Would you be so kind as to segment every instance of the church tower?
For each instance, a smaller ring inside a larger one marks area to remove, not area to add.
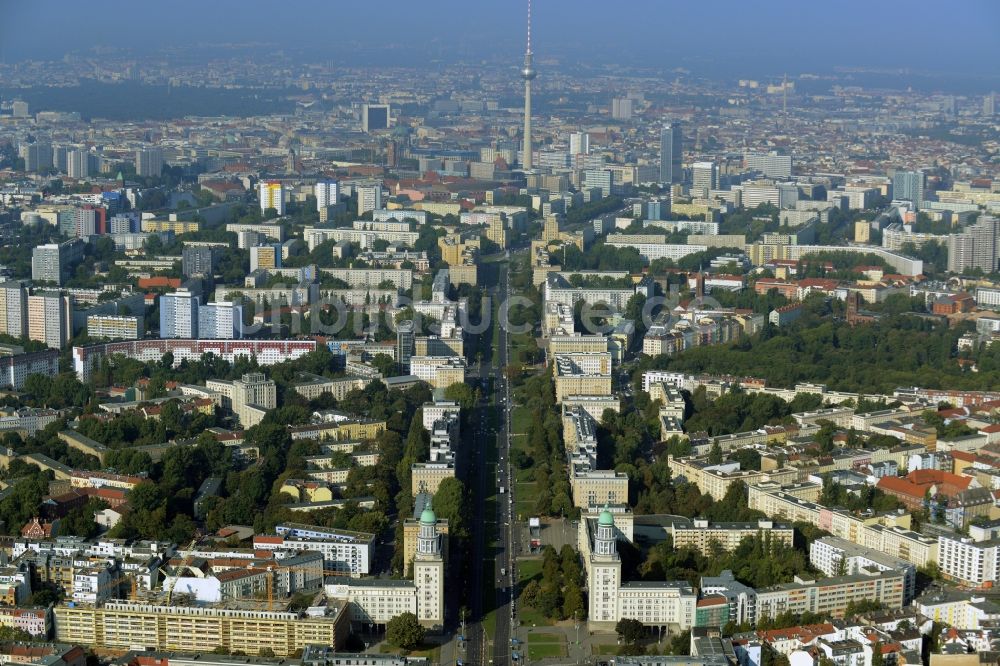
[[[444,601],[443,597],[444,579],[444,562],[442,550],[442,537],[437,532],[437,520],[429,499],[419,519],[419,531],[413,565],[414,580],[417,596],[417,617],[422,625],[434,629],[444,627]]]
[[[618,618],[618,594],[621,583],[622,565],[616,548],[616,530],[613,516],[606,505],[598,519],[591,552],[590,572],[589,621],[597,623],[606,622],[614,624]]]

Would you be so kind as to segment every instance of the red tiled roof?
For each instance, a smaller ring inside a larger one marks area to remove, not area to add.
[[[922,499],[925,493],[925,489],[918,485],[903,478],[888,476],[878,479],[877,488],[888,491],[897,494],[907,495],[918,499]]]
[[[808,625],[765,631],[757,631],[758,637],[765,641],[770,643],[775,641],[797,639],[804,643],[811,641],[814,637],[832,633],[836,630],[833,624],[827,623],[820,624]]]
[[[923,485],[930,485],[937,484],[947,486],[952,486],[960,490],[964,490],[968,489],[973,479],[969,477],[939,470],[928,470],[916,470],[908,474],[906,478],[916,484]]]
[[[253,538],[254,543],[259,543],[280,544],[284,543],[283,537],[277,536],[258,535]]]
[[[173,288],[177,288],[181,286],[181,280],[178,278],[172,278],[161,276],[153,276],[148,278],[140,278],[137,283],[140,289],[155,288],[161,287],[162,288],[168,287]]]

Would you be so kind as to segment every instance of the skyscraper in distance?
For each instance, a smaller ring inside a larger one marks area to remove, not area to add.
[[[339,200],[339,183],[334,179],[329,181],[319,181],[314,184],[314,193],[316,200],[317,210],[322,210],[328,206],[337,204]]]
[[[0,332],[18,338],[22,337],[26,334],[28,321],[27,312],[27,300],[28,296],[26,288],[20,282],[5,282],[0,285]]]
[[[67,153],[67,174],[69,178],[81,179],[89,176],[89,153],[84,150],[74,150]]]
[[[159,297],[160,319],[160,338],[196,338],[198,334],[198,310],[200,303],[199,297],[194,295],[186,289],[182,288],[171,294],[164,294]]]
[[[27,303],[28,325],[28,335],[29,339],[45,343],[49,348],[60,349],[66,345],[72,336],[72,302],[70,297],[54,293],[39,293],[29,296]]]
[[[372,184],[356,186],[357,198],[357,215],[363,215],[366,211],[381,209],[383,205],[382,200],[382,188],[381,183],[374,183]]]
[[[524,81],[525,91],[523,144],[523,152],[524,156],[522,164],[525,171],[532,170],[533,164],[531,129],[531,81],[538,75],[533,67],[533,57],[531,47],[531,0],[528,0],[527,43],[521,75]]]
[[[660,142],[660,182],[670,184],[682,182],[682,132],[680,123],[676,122],[665,123],[661,131]]]
[[[623,98],[616,97],[612,101],[612,118],[616,120],[631,120],[633,113],[633,100],[627,97]]]
[[[979,268],[985,273],[990,273],[997,269],[1000,241],[1000,219],[982,215],[975,223],[969,226],[961,233],[948,235],[948,272],[961,273],[970,269]]]
[[[262,214],[269,208],[274,208],[278,215],[283,215],[285,210],[284,203],[284,188],[282,183],[273,181],[264,181],[259,184],[259,201]]]
[[[915,209],[919,209],[924,198],[924,186],[925,174],[921,171],[896,171],[892,179],[893,189],[893,199],[901,201],[906,201],[911,203]]]
[[[390,108],[388,104],[364,104],[362,108],[362,125],[363,131],[367,133],[378,130],[388,129],[390,121]]]
[[[590,154],[589,133],[585,132],[575,132],[570,134],[569,147],[570,155],[585,154]]]
[[[162,149],[156,148],[148,148],[135,151],[135,158],[136,174],[139,176],[161,176],[164,161]]]
[[[783,179],[787,179],[791,177],[792,164],[792,157],[789,155],[783,155],[773,151],[766,153],[748,152],[744,152],[744,168],[749,171],[760,171],[766,178]]]
[[[692,165],[692,187],[693,191],[697,191],[697,196],[706,196],[710,190],[718,189],[718,166],[713,162],[697,162]]]

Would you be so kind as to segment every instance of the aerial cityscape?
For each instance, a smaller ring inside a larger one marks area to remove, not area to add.
[[[1000,40],[1000,6],[984,0],[814,6],[797,3],[689,6],[674,2],[386,2],[377,7],[324,2],[80,3],[0,2],[0,663],[21,666],[559,666],[1000,666]]]

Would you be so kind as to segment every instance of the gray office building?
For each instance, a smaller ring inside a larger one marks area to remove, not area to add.
[[[378,130],[383,130],[389,128],[390,118],[390,106],[387,104],[364,104],[362,107],[362,130],[367,133]]]
[[[915,209],[919,209],[924,197],[924,192],[925,174],[920,171],[896,171],[892,179],[893,191],[893,200],[910,202]]]
[[[415,326],[412,320],[398,322],[397,327],[397,357],[400,367],[404,373],[409,373],[410,369],[410,359],[413,354],[415,345]]]
[[[1000,227],[1000,222],[997,218],[983,216],[974,224],[968,227],[963,233],[950,235],[948,241],[948,271],[955,273],[962,273],[970,269],[979,268],[986,273],[994,272],[997,267]]]
[[[36,246],[32,252],[32,281],[46,281],[61,285],[69,277],[69,273],[83,257],[84,242],[78,239],[75,239],[61,243],[53,243]]]
[[[135,153],[135,164],[136,174],[143,177],[152,176],[157,177],[161,175],[164,163],[163,151],[157,148],[138,149]]]
[[[35,172],[42,171],[49,169],[53,166],[53,159],[52,146],[47,143],[35,142],[37,143],[24,144],[19,147],[19,156],[24,159],[25,166],[24,167],[25,171]]]
[[[668,184],[681,183],[683,179],[682,164],[682,132],[680,123],[672,122],[664,125],[661,130],[660,141],[660,182]]]
[[[774,151],[767,153],[744,152],[744,166],[746,170],[760,172],[767,178],[780,179],[788,179],[791,177],[792,163],[792,157],[789,155],[782,155]]]
[[[614,183],[614,174],[611,170],[601,169],[589,169],[584,172],[582,183],[584,189],[596,188],[600,189],[602,198],[611,196]]]
[[[185,246],[182,252],[182,272],[185,277],[201,277],[212,276],[214,273],[216,253],[213,248],[201,246]]]

